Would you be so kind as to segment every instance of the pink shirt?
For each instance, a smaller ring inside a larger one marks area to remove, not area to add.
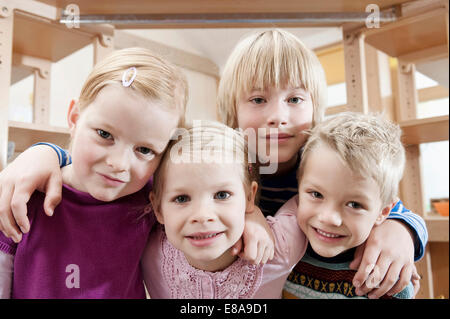
[[[282,290],[289,273],[304,255],[307,245],[307,239],[298,226],[296,217],[297,207],[297,196],[285,203],[274,217],[268,217],[267,220],[274,234],[275,242],[274,258],[264,265],[256,266],[240,258],[224,270],[216,272],[210,272],[197,269],[191,266],[187,261],[183,253],[170,244],[164,232],[164,228],[160,224],[152,231],[142,259],[144,279],[151,298],[158,299],[162,298],[201,299],[245,298],[281,298]]]

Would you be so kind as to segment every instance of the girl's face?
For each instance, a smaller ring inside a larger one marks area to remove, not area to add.
[[[249,141],[249,149],[260,157],[260,162],[265,162],[265,160],[261,160],[261,155],[269,152],[270,148],[278,147],[278,155],[269,157],[271,163],[285,163],[296,157],[299,150],[304,144],[307,138],[302,132],[311,127],[313,116],[313,106],[310,93],[302,88],[296,88],[290,87],[279,89],[273,87],[268,89],[256,89],[242,95],[237,104],[237,114],[238,126],[244,130],[251,129],[258,133],[258,128],[263,128],[263,134],[257,135],[257,145]]]
[[[326,145],[319,145],[311,152],[306,160],[303,175],[299,183],[299,202],[297,218],[299,225],[307,237],[314,251],[324,257],[333,257],[349,249],[360,245],[366,240],[374,225],[378,225],[386,218],[390,211],[390,207],[382,207],[379,188],[377,184],[373,179],[354,174],[352,170],[344,164],[336,152]]]
[[[233,262],[236,257],[232,256],[229,250],[243,234],[245,217],[245,212],[253,209],[254,194],[247,196],[244,187],[241,176],[242,165],[238,164],[173,163],[169,160],[165,169],[164,186],[159,205],[155,210],[158,221],[165,226],[165,232],[170,243],[183,252],[189,263],[196,268],[209,271],[217,271],[225,268]]]
[[[73,164],[63,169],[63,176],[64,182],[81,191],[90,193],[94,198],[104,201],[111,201],[139,190],[145,185],[158,166],[162,153],[170,139],[172,130],[178,125],[178,115],[165,109],[160,105],[132,91],[119,85],[108,85],[100,91],[95,100],[81,112],[76,104],[71,106],[68,117],[72,140],[71,153]]]

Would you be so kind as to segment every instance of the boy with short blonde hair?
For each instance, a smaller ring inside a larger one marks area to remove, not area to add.
[[[304,148],[302,161],[298,170],[299,194],[285,204],[287,206],[294,200],[297,204],[297,219],[299,225],[308,238],[310,246],[305,256],[295,269],[285,287],[285,296],[301,298],[357,298],[352,283],[354,272],[349,267],[355,248],[366,241],[371,230],[384,222],[397,200],[398,185],[402,177],[405,161],[405,152],[400,139],[401,128],[380,116],[346,112],[329,119],[315,126],[310,132],[310,136]],[[413,286],[410,282],[407,287],[392,298],[413,298],[414,294]],[[322,283],[317,285],[307,283]],[[279,211],[284,211],[284,206]]]

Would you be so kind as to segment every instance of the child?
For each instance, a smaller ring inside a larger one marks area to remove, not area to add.
[[[71,153],[74,163],[62,169],[63,181],[62,200],[51,219],[43,213],[44,194],[36,191],[31,197],[27,206],[32,227],[18,245],[0,234],[1,298],[146,298],[140,268],[140,260],[154,219],[151,213],[141,217],[148,202],[149,180],[156,169],[173,131],[183,121],[186,102],[186,81],[177,68],[155,56],[148,49],[130,48],[114,52],[95,66],[84,85],[78,102],[69,107],[68,120],[71,137]]]
[[[223,122],[233,128],[241,128],[246,132],[259,131],[257,143],[249,143],[249,147],[262,165],[277,166],[275,172],[261,175],[261,209],[266,216],[272,215],[289,199],[297,194],[297,184],[296,171],[301,159],[301,150],[307,140],[306,130],[321,122],[324,114],[326,97],[326,83],[323,70],[316,56],[309,50],[294,35],[279,29],[260,32],[249,36],[239,43],[231,54],[223,71],[218,92],[218,112]],[[359,269],[354,278],[354,285],[360,287],[356,292],[362,296],[370,290],[364,283],[371,271],[366,272],[370,264],[377,264],[379,271],[379,281],[383,280],[380,286],[372,292],[374,297],[383,295],[392,288],[391,292],[399,292],[410,280],[413,267],[413,257],[417,259],[423,257],[427,236],[424,220],[402,207],[400,200],[389,215],[390,220],[373,229],[365,245],[364,256],[361,249],[357,250],[352,267],[356,268],[361,260]],[[272,149],[279,149],[271,156],[266,153]],[[412,243],[410,231],[415,239]],[[390,282],[396,282],[400,279],[394,287]]]
[[[275,173],[261,175],[261,200],[259,205],[265,215],[273,215],[289,199],[297,193],[296,169],[300,161],[300,151],[306,141],[306,136],[302,132],[321,121],[324,113],[326,96],[326,83],[322,67],[313,53],[309,50],[293,35],[285,31],[279,29],[259,32],[244,39],[239,43],[231,54],[223,71],[218,92],[218,112],[223,122],[233,128],[241,128],[245,131],[263,129],[269,129],[268,134],[262,134],[256,143],[248,143],[251,151],[263,165],[270,166],[276,163],[277,169]],[[365,274],[368,264],[377,264],[381,270],[379,278],[386,278],[374,293],[379,296],[385,294],[392,286],[391,281],[396,282],[400,276],[398,284],[392,288],[397,291],[410,281],[413,264],[413,258],[420,259],[423,255],[427,237],[425,225],[421,218],[407,210],[399,202],[391,212],[389,220],[373,230],[367,241],[363,257],[361,249],[357,250],[353,267],[360,265],[354,279],[355,286],[360,286],[359,294],[366,294],[368,290],[364,283],[369,273]],[[59,170],[55,160],[56,156],[51,148],[41,149],[32,148],[24,152],[22,158],[18,159],[0,173],[0,181],[6,191],[0,198],[0,229],[10,235],[20,238],[21,233],[14,220],[26,231],[28,230],[26,210],[20,202],[26,202],[27,195],[39,186],[43,190],[47,188],[47,213],[58,201],[58,191]],[[276,158],[268,159],[264,153],[273,146],[279,150]],[[30,166],[30,161],[37,157],[44,163],[38,167]],[[412,244],[410,230],[415,240]],[[271,134],[270,129],[280,131]],[[24,177],[19,179],[18,172]]]
[[[315,126],[312,130],[303,150],[301,163],[298,172],[299,185],[298,189],[299,195],[291,199],[280,209],[279,213],[290,211],[292,206],[298,206],[298,224],[307,236],[309,243],[307,254],[295,268],[285,286],[286,295],[302,299],[309,298],[351,298],[356,297],[352,283],[354,272],[349,267],[355,248],[366,241],[372,228],[378,227],[385,221],[397,199],[398,185],[402,177],[405,160],[404,150],[400,138],[402,129],[377,115],[366,115],[348,112],[339,114]],[[414,294],[412,283],[392,298],[413,298]]]
[[[284,283],[291,270],[304,254],[307,241],[297,224],[295,212],[281,213],[267,219],[275,239],[275,251],[274,258],[266,264],[257,266],[230,254],[231,247],[243,234],[245,215],[253,211],[257,186],[255,172],[248,160],[244,137],[237,131],[217,122],[203,122],[201,126],[195,125],[183,133],[181,141],[175,141],[170,144],[154,177],[154,187],[151,194],[151,201],[157,220],[163,225],[152,231],[143,258],[143,269],[145,282],[152,298],[156,299],[163,298],[280,298]]]

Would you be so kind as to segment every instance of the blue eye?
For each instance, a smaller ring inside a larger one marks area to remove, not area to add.
[[[362,209],[363,207],[360,203],[356,202],[350,202],[346,205],[349,206],[350,208],[357,209]]]
[[[303,99],[299,97],[292,97],[288,99],[288,102],[294,104],[299,104],[304,101],[303,100]]]
[[[101,129],[98,129],[96,130],[98,135],[103,138],[106,139],[108,139],[112,137],[112,135],[108,132]]]
[[[261,104],[265,102],[266,101],[262,98],[255,98],[251,99],[252,102],[256,104]]]
[[[214,197],[216,199],[223,200],[227,199],[232,195],[229,192],[225,191],[220,191],[216,193]]]
[[[137,150],[140,153],[144,155],[155,155],[155,154],[150,148],[144,147],[137,147],[136,151]]]
[[[189,196],[185,195],[180,195],[175,197],[174,202],[178,203],[180,204],[185,203],[189,201]]]
[[[322,194],[316,191],[312,191],[308,193],[310,193],[310,194],[313,198],[317,198],[319,199],[323,198]]]

